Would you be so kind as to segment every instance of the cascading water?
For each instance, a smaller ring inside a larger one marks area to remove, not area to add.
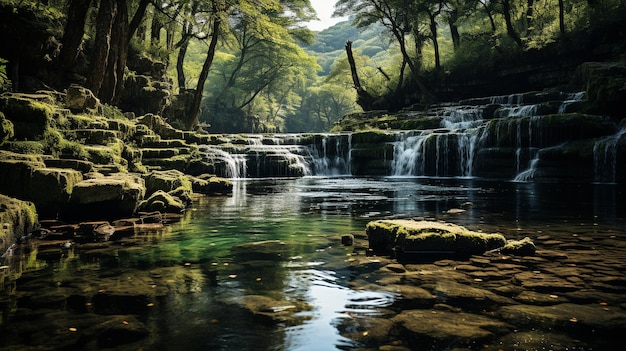
[[[216,174],[232,178],[321,176],[378,175],[400,176],[505,178],[526,181],[541,179],[557,179],[563,175],[558,169],[569,168],[566,159],[555,155],[568,152],[569,142],[592,138],[597,140],[594,151],[595,182],[615,182],[616,156],[623,130],[617,136],[607,137],[616,131],[615,125],[608,118],[571,113],[585,97],[583,93],[570,94],[550,92],[521,94],[464,100],[460,105],[438,105],[424,111],[414,111],[403,116],[404,120],[431,126],[438,124],[439,128],[397,131],[369,131],[358,133],[245,135],[220,136],[220,144],[206,147],[208,163],[214,165]],[[575,171],[564,176],[575,178],[590,177],[588,173]]]
[[[615,134],[601,139],[596,142],[593,149],[594,167],[594,182],[601,183],[616,183],[617,157],[617,146],[620,141],[626,134],[626,124]]]
[[[334,176],[343,175],[351,175],[351,162],[352,140],[352,134],[347,134],[322,134],[319,141],[317,140],[309,147],[312,158],[313,170],[314,175]]]
[[[261,135],[230,136],[226,143],[216,146],[207,146],[203,148],[206,155],[206,162],[212,165],[217,175],[231,178],[294,177],[301,176],[321,175],[325,176],[350,175],[351,163],[351,134],[342,134],[304,135],[277,134],[271,136]]]
[[[441,125],[445,129],[402,133],[398,133],[397,140],[394,144],[394,157],[391,167],[391,176],[428,176],[447,177],[452,176],[471,177],[476,146],[479,139],[479,134],[476,128],[483,123],[483,109],[476,107],[444,107],[441,111]]]

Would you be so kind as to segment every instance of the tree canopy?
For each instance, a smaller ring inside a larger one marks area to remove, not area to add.
[[[313,32],[306,28],[306,22],[316,18],[310,0],[51,0],[43,2],[30,0],[0,0],[1,29],[0,56],[0,89],[22,91],[52,88],[61,90],[74,83],[89,87],[104,102],[135,113],[157,113],[166,115],[173,124],[186,129],[203,127],[215,132],[303,132],[328,130],[343,115],[366,109],[396,110],[409,105],[463,97],[488,90],[478,90],[467,82],[476,82],[499,89],[504,89],[488,79],[525,67],[574,66],[586,60],[624,59],[623,22],[626,18],[626,4],[620,0],[593,1],[583,0],[337,0],[336,14],[352,18],[320,32]]]

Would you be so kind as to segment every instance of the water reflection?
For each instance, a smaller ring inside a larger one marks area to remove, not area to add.
[[[345,262],[353,249],[340,246],[340,235],[363,230],[369,220],[390,217],[417,217],[439,219],[487,231],[501,231],[509,238],[536,235],[550,228],[552,235],[572,236],[572,224],[582,231],[623,237],[625,202],[623,188],[615,185],[544,184],[488,181],[475,179],[393,178],[328,178],[307,177],[298,179],[236,180],[232,196],[197,198],[193,207],[180,222],[156,231],[139,231],[109,249],[87,250],[47,246],[23,249],[20,256],[4,261],[4,265],[17,268],[23,277],[6,286],[1,300],[0,333],[11,331],[24,336],[2,339],[0,347],[44,345],[53,334],[56,344],[48,349],[71,348],[76,341],[61,341],[67,330],[49,310],[63,311],[63,321],[76,324],[78,316],[94,314],[95,325],[112,315],[135,315],[151,334],[133,346],[154,350],[357,350],[363,345],[340,334],[360,331],[349,322],[364,317],[382,317],[399,300],[393,293],[353,289],[359,286]],[[245,301],[260,296],[276,301],[278,307],[295,305],[298,312],[270,323],[262,314],[256,313]],[[43,336],[28,341],[34,322]],[[246,244],[264,242],[264,246],[251,249]]]

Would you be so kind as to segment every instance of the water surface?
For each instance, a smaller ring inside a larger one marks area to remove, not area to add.
[[[419,218],[444,220],[487,232],[502,232],[508,239],[548,235],[565,241],[574,234],[600,240],[626,241],[625,220],[626,209],[623,189],[613,185],[582,185],[499,182],[472,179],[400,178],[340,178],[306,177],[297,179],[235,180],[233,195],[218,197],[199,197],[183,220],[156,234],[145,235],[141,244],[115,246],[115,252],[87,253],[68,251],[61,255],[41,255],[25,270],[15,286],[2,300],[4,331],[25,328],[19,316],[41,316],[40,329],[54,329],[47,320],[51,310],[64,310],[73,315],[88,312],[104,315],[136,315],[149,331],[149,337],[132,344],[137,348],[161,350],[358,350],[366,345],[341,335],[348,319],[363,317],[385,317],[397,312],[398,294],[357,288],[354,282],[360,278],[347,264],[355,248],[341,246],[341,235],[363,232],[367,221],[384,218]],[[253,316],[239,303],[250,296],[263,296],[284,302],[285,306],[310,306],[277,323]],[[268,253],[232,250],[239,245],[278,239],[284,243],[279,252]],[[115,300],[110,296],[121,296],[130,285],[138,290],[132,301]],[[50,286],[64,289],[61,298],[52,291],[47,299],[36,298]],[[0,346],[21,345],[18,337],[0,341]],[[106,305],[96,298],[107,293],[112,302]],[[86,308],[80,307],[83,300],[77,297],[70,299],[67,295],[86,295]],[[60,337],[68,331],[57,328],[47,333]],[[103,349],[102,343],[85,348]]]

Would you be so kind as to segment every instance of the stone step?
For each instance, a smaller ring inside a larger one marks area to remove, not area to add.
[[[178,148],[140,148],[142,155],[142,159],[168,158],[180,155],[187,155],[191,153],[191,147],[180,147]]]

